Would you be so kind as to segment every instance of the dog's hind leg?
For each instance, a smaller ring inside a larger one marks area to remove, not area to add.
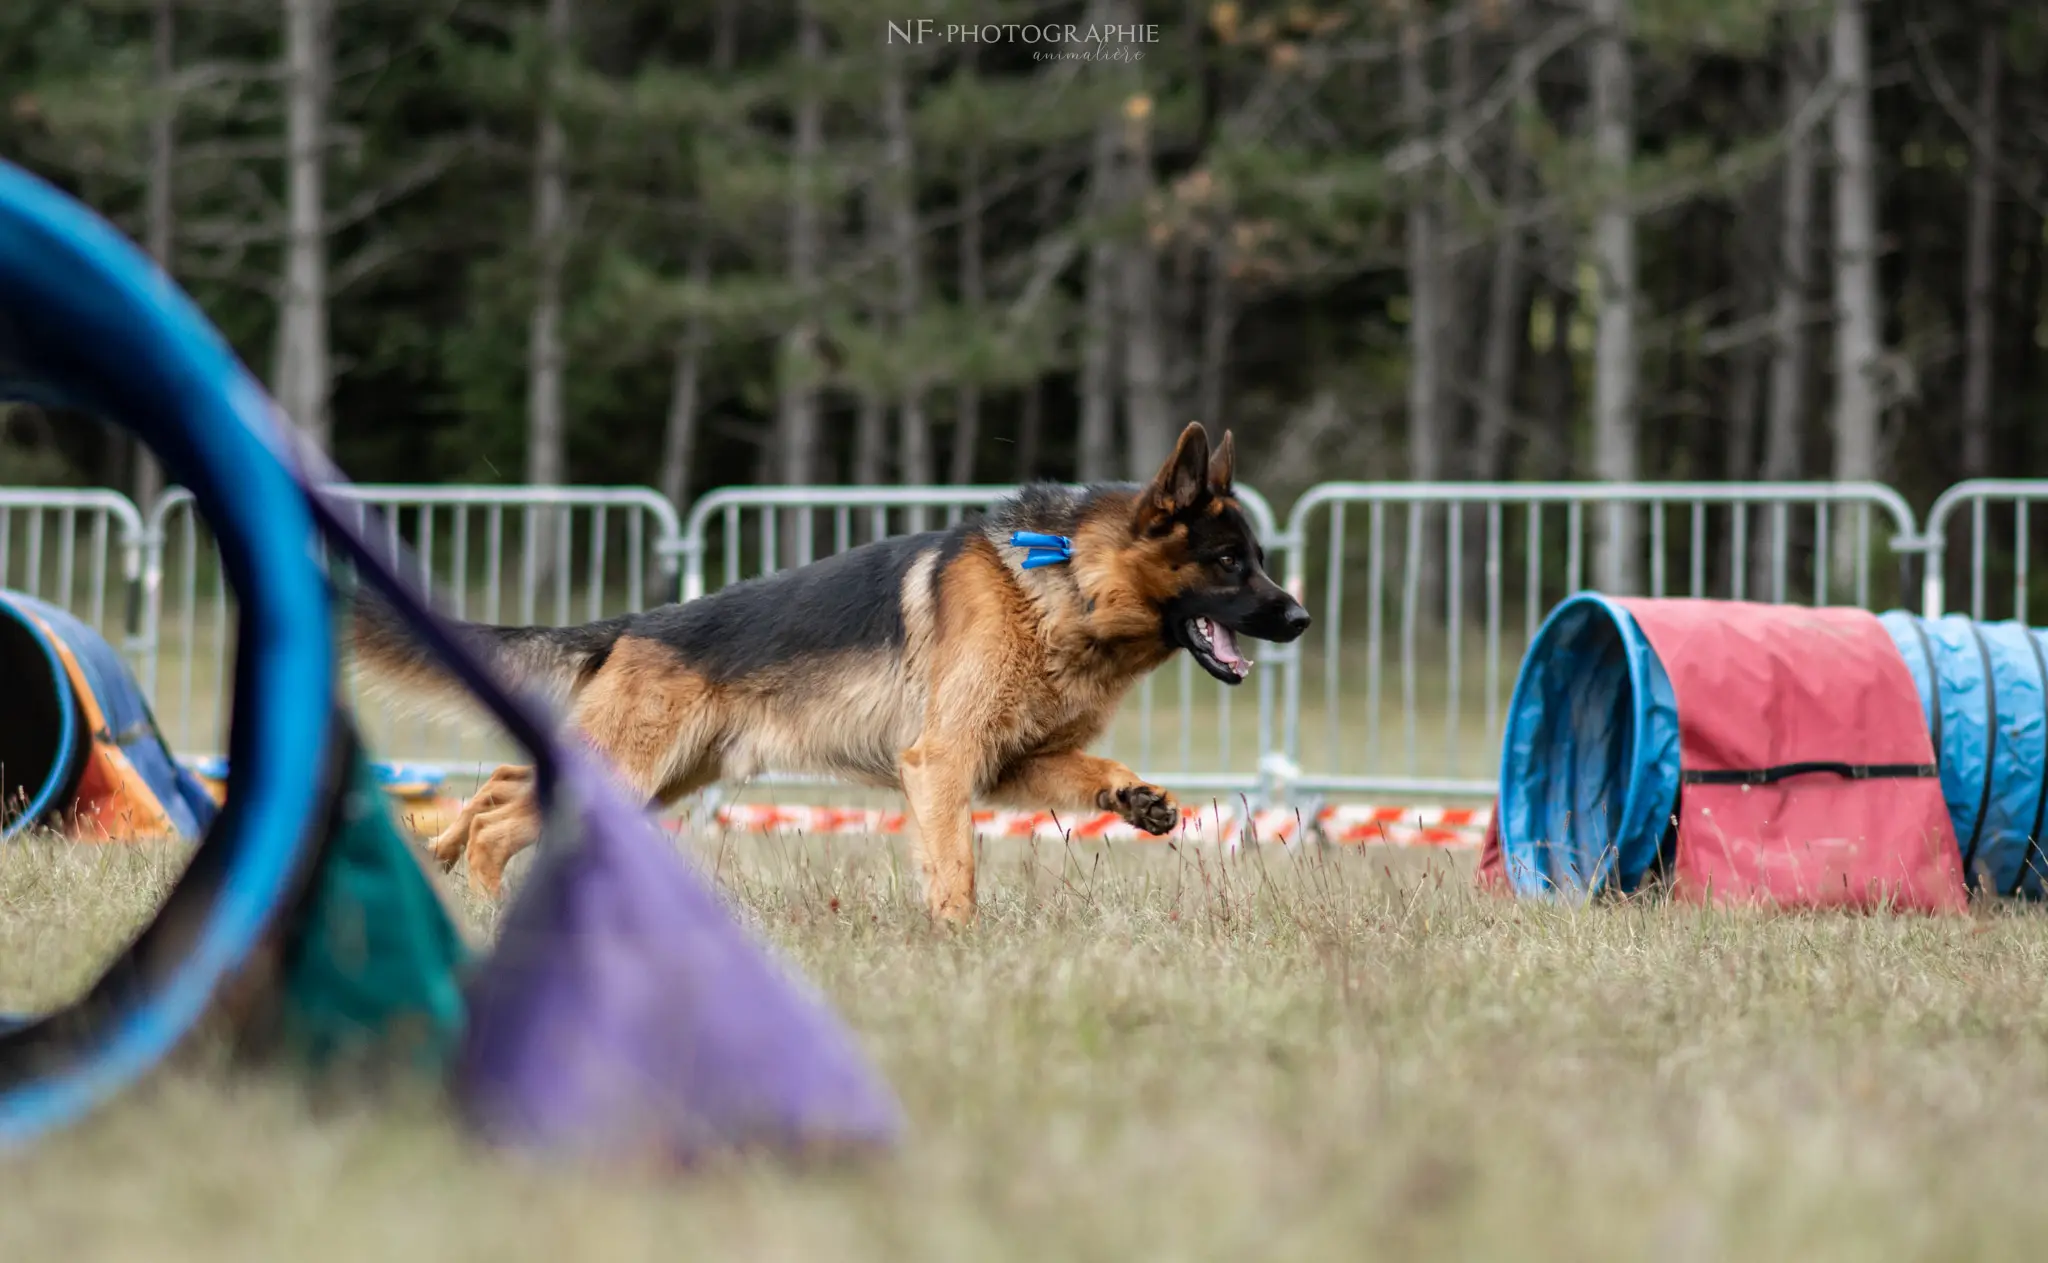
[[[530,783],[508,792],[496,805],[480,813],[475,819],[468,836],[465,859],[471,886],[493,900],[501,894],[504,871],[511,858],[534,843],[540,831],[540,819],[534,797],[534,787]]]
[[[466,838],[466,864],[473,887],[494,899],[501,893],[504,871],[513,857],[537,841],[542,824],[530,774],[519,781],[509,781],[490,803],[474,816]],[[636,789],[648,779],[629,767],[620,767],[625,777]],[[681,787],[684,793],[695,786],[686,780]],[[659,793],[645,794],[645,798],[659,798]]]
[[[652,641],[623,637],[598,672],[577,694],[571,721],[584,739],[607,760],[613,774],[643,803],[652,803],[677,787],[695,788],[715,778],[717,769],[710,750],[716,733],[708,685],[677,662],[671,652]],[[537,840],[540,828],[531,767],[500,767],[429,848],[446,867],[459,855],[465,857],[473,886],[495,898],[510,860]]]
[[[453,819],[427,845],[429,852],[445,872],[467,854],[473,831],[480,816],[514,798],[532,781],[533,770],[526,766],[504,765],[497,768],[463,805]]]
[[[721,730],[717,691],[699,675],[681,664],[672,651],[649,639],[622,637],[603,667],[577,697],[573,719],[587,740],[609,760],[614,773],[643,804],[667,804],[718,779],[720,769],[715,747]]]

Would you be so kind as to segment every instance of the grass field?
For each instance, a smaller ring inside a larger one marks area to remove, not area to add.
[[[670,1181],[538,1170],[467,1147],[433,1105],[313,1100],[286,1078],[232,1078],[212,1051],[197,1049],[101,1116],[8,1165],[2,1259],[1177,1259],[1212,1258],[1817,1259],[2027,1257],[2048,1233],[2048,990],[2048,919],[1999,907],[1941,921],[1700,911],[1650,900],[1579,910],[1503,903],[1471,892],[1467,858],[1374,850],[1321,857],[991,845],[981,924],[956,938],[927,929],[901,854],[875,844],[734,837],[696,842],[746,916],[830,993],[902,1094],[912,1129],[900,1155],[849,1173],[801,1176],[751,1164]],[[0,856],[0,1007],[47,1004],[82,986],[175,874],[176,852],[31,844]],[[461,904],[471,931],[488,936],[485,910]]]

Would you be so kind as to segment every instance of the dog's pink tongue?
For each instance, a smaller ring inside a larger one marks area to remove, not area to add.
[[[1237,649],[1233,633],[1230,629],[1212,621],[1211,625],[1211,647],[1217,660],[1228,666],[1241,670],[1248,665]]]

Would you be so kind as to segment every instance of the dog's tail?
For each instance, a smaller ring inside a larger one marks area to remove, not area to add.
[[[543,694],[558,708],[566,706],[580,688],[601,667],[630,620],[628,615],[568,627],[510,626],[460,622],[456,625],[470,647],[514,684]],[[350,602],[349,639],[358,672],[384,699],[405,709],[437,717],[472,708],[467,691],[435,660],[415,634],[410,624],[379,597],[358,585]]]

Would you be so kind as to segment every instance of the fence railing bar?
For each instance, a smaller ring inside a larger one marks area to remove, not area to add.
[[[2024,500],[2015,503],[2014,540],[2014,619],[2024,624],[2027,620],[2029,571],[2029,506]]]
[[[1665,536],[1665,501],[1653,501],[1649,506],[1651,525],[1650,559],[1651,563],[1651,597],[1660,599],[1665,596],[1666,541]]]
[[[1385,541],[1387,532],[1386,503],[1374,500],[1368,509],[1369,529],[1368,631],[1367,664],[1368,677],[1366,710],[1368,719],[1367,762],[1376,766],[1381,756],[1384,665],[1384,637]],[[1326,659],[1326,670],[1333,673],[1339,670],[1334,650]]]
[[[1448,700],[1445,717],[1445,738],[1447,763],[1455,768],[1460,759],[1458,740],[1462,705],[1463,577],[1462,504],[1454,503],[1446,506],[1446,555],[1448,578],[1446,597]]]
[[[1737,601],[1746,600],[1749,571],[1752,563],[1748,532],[1749,520],[1748,503],[1737,502],[1732,505],[1731,555],[1730,560],[1732,598]]]
[[[1401,609],[1401,673],[1403,734],[1409,769],[1412,775],[1419,767],[1417,692],[1415,650],[1423,552],[1422,543],[1425,503],[1410,502],[1404,541],[1405,565]]]
[[[1890,557],[1922,559],[1921,610],[1939,613],[1955,515],[1968,509],[1970,614],[1990,617],[2010,567],[2010,617],[2030,615],[2031,503],[2048,499],[2048,480],[1977,480],[1944,490],[1920,530],[1901,496],[1880,484],[1320,484],[1302,495],[1279,530],[1262,500],[1243,498],[1289,584],[1310,565],[1322,565],[1320,725],[1299,707],[1300,645],[1268,648],[1261,656],[1259,738],[1241,766],[1231,755],[1230,692],[1220,685],[1215,710],[1194,704],[1201,673],[1184,659],[1165,683],[1147,681],[1118,727],[1136,722],[1146,765],[1152,765],[1157,721],[1178,722],[1176,784],[1266,785],[1267,755],[1283,749],[1298,769],[1281,777],[1303,793],[1483,791],[1486,783],[1459,778],[1476,765],[1470,736],[1484,725],[1485,750],[1497,744],[1517,650],[1504,643],[1506,569],[1520,551],[1524,638],[1539,626],[1546,602],[1584,585],[1589,506],[1633,505],[1649,515],[1649,592],[1661,596],[1675,589],[1671,502],[1688,504],[1687,585],[1696,596],[1724,589],[1708,565],[1715,516],[1729,514],[1729,591],[1741,599],[1760,583],[1775,600],[1811,590],[1813,601],[1885,599],[1894,586],[1888,570],[1875,581],[1880,537]],[[887,535],[892,520],[920,507],[957,523],[1010,488],[731,488],[699,499],[686,520],[649,489],[350,487],[359,511],[381,507],[387,533],[415,535],[423,579],[453,582],[457,615],[484,604],[487,622],[546,603],[560,616],[603,617],[622,590],[634,608],[647,599],[654,565],[675,576],[686,567],[701,593],[718,544],[726,548],[725,582],[780,568],[778,509],[805,523],[792,552],[853,545],[865,516]],[[110,549],[123,547],[129,580],[141,580],[127,643],[154,702],[172,694],[178,714],[162,716],[192,754],[219,740],[226,718],[219,705],[232,662],[233,602],[188,496],[174,488],[143,514],[117,493],[82,489],[0,488],[0,577],[105,625]],[[1347,658],[1345,608],[1362,600],[1366,613],[1363,752],[1357,741],[1359,658]],[[1386,672],[1400,671],[1402,757],[1383,743]],[[1367,505],[1367,557],[1348,553],[1348,505]],[[1484,504],[1484,549],[1466,550],[1470,504]],[[1767,548],[1750,549],[1750,506],[1767,510]],[[1480,645],[1484,703],[1474,702],[1464,674]],[[1473,598],[1482,601],[1482,635],[1467,647],[1463,630]],[[1551,503],[1565,506],[1565,539],[1544,523]],[[1402,550],[1391,559],[1392,509],[1401,510]],[[1386,628],[1388,598],[1402,600],[1400,628]],[[2011,536],[1988,518],[2013,504]],[[1313,512],[1332,515],[1329,532],[1308,530]],[[1181,690],[1163,716],[1162,688],[1177,680]],[[1272,724],[1272,700],[1285,696],[1284,727]],[[1442,604],[1422,599],[1437,580],[1447,583]],[[1302,747],[1302,727],[1321,736],[1321,750]],[[1466,562],[1484,557],[1484,574],[1468,577]],[[473,567],[478,533],[485,567]],[[521,514],[508,541],[504,518]],[[1213,715],[1214,742],[1199,731]],[[1395,592],[1391,563],[1405,569]]]
[[[1971,523],[1971,618],[1978,620],[1984,619],[1986,585],[1986,556],[1988,501],[1982,497],[1972,502]]]
[[[1831,505],[1817,503],[1814,507],[1814,520],[1815,539],[1813,559],[1813,605],[1820,608],[1829,604],[1832,544],[1830,535],[1831,515]]]
[[[1706,555],[1707,505],[1702,501],[1696,499],[1691,502],[1689,549],[1689,589],[1691,597],[1702,598],[1707,596]]]
[[[1338,686],[1341,676],[1341,632],[1343,620],[1343,560],[1346,554],[1346,506],[1340,503],[1332,506],[1329,531],[1330,547],[1324,587],[1325,597],[1323,682],[1326,738],[1326,756],[1333,767],[1341,758],[1341,719]]]
[[[1485,637],[1486,743],[1489,749],[1498,744],[1500,733],[1499,722],[1501,674],[1502,573],[1503,567],[1502,548],[1503,506],[1498,502],[1489,502],[1486,507],[1485,617],[1486,621]]]

